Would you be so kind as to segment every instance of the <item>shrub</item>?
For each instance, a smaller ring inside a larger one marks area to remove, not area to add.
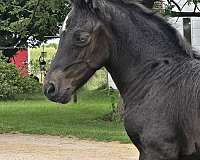
[[[5,60],[0,60],[0,99],[9,99],[17,95],[17,94],[21,93],[21,91],[18,87],[18,80],[20,77],[19,71],[16,68],[13,64],[9,64],[4,61]]]
[[[21,77],[19,72],[15,65],[8,63],[4,60],[0,59],[0,100],[9,99],[13,99],[17,96],[21,94],[26,94],[33,93],[39,91],[40,87],[38,82],[36,80],[32,79],[29,77]]]
[[[31,77],[21,77],[18,82],[18,88],[20,88],[22,92],[22,94],[30,94],[37,93],[41,91],[41,86],[39,82],[33,78]]]
[[[111,111],[103,116],[101,119],[105,121],[114,121],[118,122],[123,120],[124,108],[123,102],[119,95],[119,92],[111,88],[111,89],[108,90],[108,96],[110,99],[110,105]]]

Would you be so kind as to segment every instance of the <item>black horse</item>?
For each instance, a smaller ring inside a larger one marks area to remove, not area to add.
[[[140,160],[181,160],[192,155],[191,159],[196,160],[200,159],[200,64],[199,57],[195,51],[181,38],[174,28],[170,26],[167,22],[159,16],[144,7],[129,0],[72,0],[72,9],[65,23],[57,53],[49,71],[46,77],[44,88],[45,95],[52,101],[63,103],[67,103],[70,99],[71,95],[87,81],[95,72],[103,66],[105,66],[112,76],[123,98],[125,105],[125,118],[124,122],[127,133],[140,152]]]

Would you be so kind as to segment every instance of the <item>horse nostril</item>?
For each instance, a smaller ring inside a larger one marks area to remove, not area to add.
[[[47,95],[51,97],[53,97],[56,93],[56,89],[54,84],[53,83],[49,83],[48,87],[46,91]]]

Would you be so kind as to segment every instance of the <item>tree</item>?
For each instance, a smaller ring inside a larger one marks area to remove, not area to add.
[[[28,44],[32,46],[38,45],[47,40],[49,36],[54,36],[59,32],[59,28],[69,10],[69,4],[68,0],[49,0],[51,1],[41,0],[1,0],[0,3],[0,46],[8,47],[13,46],[27,46]]]

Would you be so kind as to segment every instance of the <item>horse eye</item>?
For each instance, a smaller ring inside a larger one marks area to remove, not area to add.
[[[90,34],[87,32],[83,32],[79,31],[75,33],[74,36],[74,44],[78,46],[84,46],[88,44],[90,40]]]

